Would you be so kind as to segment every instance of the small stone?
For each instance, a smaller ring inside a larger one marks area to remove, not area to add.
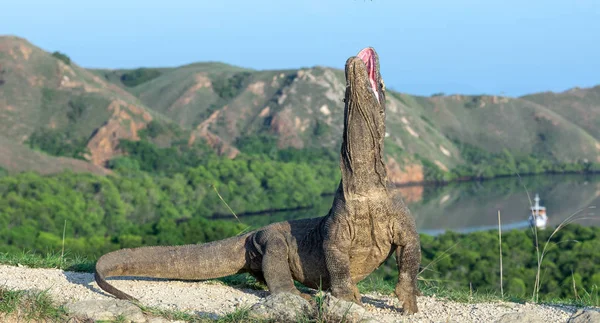
[[[258,319],[271,319],[280,322],[294,322],[304,318],[308,314],[312,312],[309,302],[300,296],[292,293],[276,293],[269,296],[252,306],[250,310],[250,317]]]
[[[326,294],[323,299],[324,308],[324,316],[328,319],[332,321],[357,322],[377,322],[374,317],[367,313],[365,308],[355,303],[342,300],[335,297],[330,294]]]
[[[522,312],[514,312],[505,314],[500,317],[495,323],[510,323],[514,322],[527,323],[546,323],[546,321],[536,315],[536,313],[529,311]]]

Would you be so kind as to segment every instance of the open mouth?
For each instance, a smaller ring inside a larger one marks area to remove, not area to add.
[[[371,88],[377,100],[379,101],[379,94],[376,83],[375,78],[376,69],[375,54],[373,49],[368,47],[360,51],[357,56],[365,63],[370,82]]]

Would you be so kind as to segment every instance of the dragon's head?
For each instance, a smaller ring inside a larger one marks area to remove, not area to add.
[[[357,56],[350,57],[346,62],[345,69],[346,81],[344,127],[342,150],[342,161],[351,173],[377,173],[381,182],[385,182],[385,168],[382,161],[383,145],[385,134],[385,86],[379,70],[379,59],[377,53],[371,46],[360,51]]]

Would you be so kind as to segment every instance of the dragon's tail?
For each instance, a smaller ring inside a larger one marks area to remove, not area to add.
[[[136,276],[190,280],[202,280],[222,277],[238,273],[245,272],[247,267],[245,242],[248,234],[204,244],[192,245],[143,247],[131,249],[123,249],[105,254],[97,261],[95,271],[95,279],[99,287],[120,299],[135,300],[135,298],[119,290],[106,281],[106,277],[119,276]]]

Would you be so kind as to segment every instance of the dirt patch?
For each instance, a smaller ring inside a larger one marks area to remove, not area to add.
[[[225,112],[229,108],[225,106],[220,110],[214,112],[205,120],[197,126],[195,130],[191,134],[187,144],[191,146],[198,138],[206,139],[207,144],[216,151],[218,155],[223,155],[230,159],[234,158],[239,154],[239,150],[223,140],[217,135],[213,133],[209,130],[209,127],[216,122],[221,114]]]
[[[439,147],[442,153],[447,156],[450,157],[451,155],[450,151],[449,151],[444,147],[441,145]]]
[[[72,81],[70,77],[66,75],[63,75],[61,79],[60,86],[62,88],[74,88],[83,87],[83,85],[81,82],[73,81]]]
[[[440,200],[439,204],[441,205],[448,201],[450,198],[450,194],[447,194],[443,196]]]
[[[103,165],[109,160],[120,153],[117,148],[120,139],[139,140],[138,131],[146,127],[147,123],[152,120],[151,115],[142,109],[133,105],[129,105],[121,100],[115,100],[108,106],[108,110],[112,112],[112,115],[105,125],[99,128],[97,132],[88,143],[87,147],[90,151],[90,155],[86,156],[94,165]],[[142,121],[135,120],[134,116],[140,116]]]
[[[140,107],[133,105],[129,104],[131,105],[127,105],[127,108],[134,114],[138,116],[141,116],[142,118],[145,122],[149,122],[152,120],[152,116],[146,111]]]
[[[270,111],[270,107],[268,106],[261,110],[260,114],[259,112],[259,117],[262,117],[263,118],[269,115]]]
[[[386,104],[387,104],[386,107],[387,110],[393,113],[397,113],[399,109],[398,106],[397,100],[394,98],[388,98]]]
[[[102,80],[102,79],[97,76],[93,74],[90,75],[93,82],[97,85],[103,88],[106,88],[107,83]]]
[[[446,172],[450,171],[449,170],[448,167],[446,167],[443,163],[438,160],[435,160],[434,163],[442,170]]]
[[[278,85],[278,77],[275,75],[274,75],[270,84],[271,87],[277,87]]]
[[[260,82],[253,83],[251,84],[247,87],[249,91],[256,95],[263,96],[264,96],[265,92],[264,90],[265,86],[265,82],[260,81]]]
[[[295,128],[301,132],[305,132],[307,128],[308,128],[310,124],[310,120],[308,119],[304,119],[303,121],[300,117],[296,116],[294,120],[294,124]]]
[[[311,72],[312,70],[306,72],[301,75],[299,70],[297,75],[310,83],[316,84],[324,88],[325,92],[324,94],[326,98],[333,102],[340,102],[343,97],[345,89],[345,84],[341,80],[336,77],[333,71],[329,69],[325,69],[322,75],[318,76],[314,76]]]
[[[423,196],[424,187],[421,185],[417,185],[413,186],[398,187],[397,189],[400,193],[404,201],[404,202],[409,203],[418,202],[422,200]]]
[[[70,65],[68,65],[61,61],[58,61],[59,66],[61,69],[63,73],[63,75],[65,74],[69,74],[70,76],[75,77],[76,75],[76,74]]]
[[[82,88],[87,93],[96,93],[101,91],[106,88],[106,83],[104,83],[98,78],[87,71],[83,71],[84,74],[89,74],[94,81],[93,83],[78,80],[78,76],[72,67],[66,64],[61,61],[57,61],[62,72],[59,76],[61,81],[60,82],[60,87],[69,89],[76,88]]]
[[[22,55],[25,60],[29,60],[30,57],[33,50],[28,46],[27,46],[22,43],[20,44],[19,45],[19,50],[20,50]]]
[[[286,94],[285,92],[281,94],[277,99],[277,103],[280,105],[282,105],[285,101],[287,98],[287,92]]]
[[[411,128],[410,126],[406,125],[406,127],[405,127],[408,132],[413,136],[417,138],[419,138],[420,137],[418,133]]]
[[[401,119],[401,121],[405,126],[406,129],[409,133],[410,134],[415,137],[418,138],[420,137],[418,133],[410,127],[410,123],[407,118],[403,116]]]
[[[389,179],[392,183],[397,184],[422,183],[424,180],[424,174],[422,165],[412,162],[408,162],[404,160],[405,165],[401,166],[399,162],[391,156],[388,156],[386,162],[386,167]]]
[[[286,106],[283,110],[274,116],[271,122],[270,127],[272,132],[279,135],[278,142],[278,148],[289,147],[293,147],[299,149],[304,148],[304,143],[298,136],[295,119],[292,115],[292,109],[290,106]]]

